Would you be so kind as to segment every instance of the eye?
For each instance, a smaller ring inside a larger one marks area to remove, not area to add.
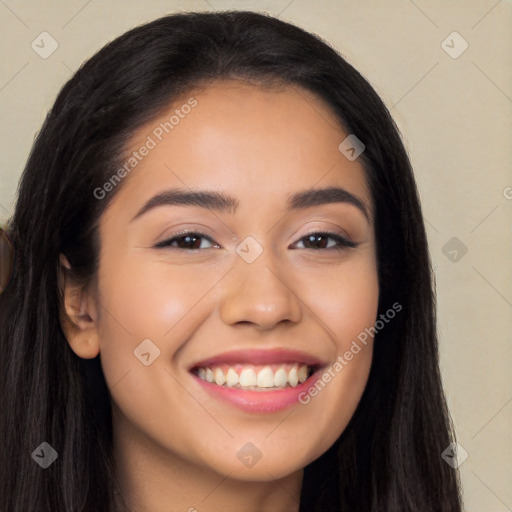
[[[160,242],[153,247],[157,248],[170,247],[185,250],[207,249],[213,247],[207,247],[201,246],[201,240],[204,239],[213,244],[215,242],[210,237],[203,233],[197,232],[182,232]],[[215,243],[216,248],[220,246]]]
[[[304,241],[305,249],[320,250],[318,249],[335,250],[343,250],[346,248],[352,248],[357,247],[358,244],[338,234],[329,232],[314,232],[308,234],[300,239],[298,243]],[[329,242],[334,240],[334,243]]]

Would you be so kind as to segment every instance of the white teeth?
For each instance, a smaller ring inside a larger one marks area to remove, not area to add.
[[[289,371],[288,377],[288,381],[289,383],[292,387],[296,387],[298,383],[298,379],[297,368],[295,367]]]
[[[256,386],[257,382],[257,379],[256,374],[254,370],[249,368],[250,369],[243,369],[241,373],[240,374],[240,378],[239,382],[242,387],[245,387]]]
[[[259,372],[257,376],[257,387],[267,388],[274,387],[274,374],[271,368],[267,366],[261,370]]]
[[[226,378],[226,383],[228,387],[232,387],[239,383],[239,377],[237,373],[234,369],[230,368],[229,367]]]
[[[279,368],[275,374],[274,377],[274,386],[277,387],[284,387],[287,383],[287,375],[284,369],[283,368]]]
[[[223,371],[219,368],[217,368],[214,375],[215,375],[215,383],[220,386],[224,384],[226,380]]]
[[[298,375],[298,379],[300,383],[302,383],[306,381],[308,377],[308,370],[307,366],[303,365],[301,365],[300,367],[299,365]]]
[[[242,388],[249,388],[274,389],[278,388],[295,387],[300,383],[304,382],[308,379],[309,373],[309,369],[306,364],[292,363],[287,363],[280,365],[267,365],[263,367],[259,366],[247,365],[244,368],[241,364],[231,367],[222,365],[209,367],[202,367],[197,369],[197,376],[201,379],[219,386]]]

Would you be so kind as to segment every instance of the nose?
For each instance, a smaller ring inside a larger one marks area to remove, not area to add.
[[[301,321],[303,304],[292,287],[290,272],[284,273],[269,254],[271,251],[264,251],[253,263],[248,263],[241,258],[237,257],[233,268],[223,282],[220,309],[220,316],[223,322],[229,325],[249,323],[261,330],[269,330],[279,324],[288,322],[296,323]]]

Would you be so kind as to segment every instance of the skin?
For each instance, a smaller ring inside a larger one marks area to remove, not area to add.
[[[371,340],[310,403],[271,413],[250,413],[210,397],[187,371],[192,363],[235,349],[290,348],[310,353],[331,365],[348,350],[358,334],[375,323],[379,295],[371,198],[359,158],[350,162],[337,148],[346,135],[327,106],[313,94],[296,87],[266,88],[236,80],[228,80],[193,90],[183,102],[176,102],[158,118],[135,132],[127,150],[139,149],[153,129],[192,96],[199,104],[127,176],[100,220],[101,253],[98,276],[85,287],[65,277],[65,308],[61,323],[71,347],[82,358],[100,357],[113,405],[113,422],[116,463],[125,501],[135,510],[166,511],[298,511],[304,467],[325,452],[341,434],[354,413],[367,381],[372,355]],[[215,211],[195,206],[159,206],[130,222],[145,202],[159,192],[174,187],[209,189],[235,197],[239,202],[237,213]],[[286,199],[294,192],[333,186],[341,187],[358,197],[370,213],[369,221],[357,207],[347,203],[322,204],[301,210],[285,210]],[[345,235],[359,245],[339,251],[306,244],[305,235],[321,230]],[[200,248],[193,252],[185,245],[155,249],[154,245],[184,230],[205,232],[214,242],[200,238]],[[264,252],[249,265],[234,250],[248,235],[257,240]],[[135,348],[147,337],[160,349],[160,356],[146,367],[134,355]],[[251,441],[263,455],[256,465],[248,468],[237,458],[238,450]]]

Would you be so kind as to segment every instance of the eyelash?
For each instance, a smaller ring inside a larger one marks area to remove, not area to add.
[[[333,239],[339,244],[334,247],[330,247],[322,249],[305,249],[316,251],[322,250],[331,251],[342,251],[351,248],[356,248],[359,244],[352,241],[338,234],[324,231],[314,231],[303,236],[299,241],[306,239],[313,236],[321,236]],[[203,249],[182,249],[171,245],[171,243],[184,238],[188,236],[196,238],[204,238],[213,244],[214,243],[213,239],[204,233],[195,231],[185,231],[180,233],[176,234],[169,238],[160,242],[153,247],[158,248],[168,248],[189,251],[205,250]]]

